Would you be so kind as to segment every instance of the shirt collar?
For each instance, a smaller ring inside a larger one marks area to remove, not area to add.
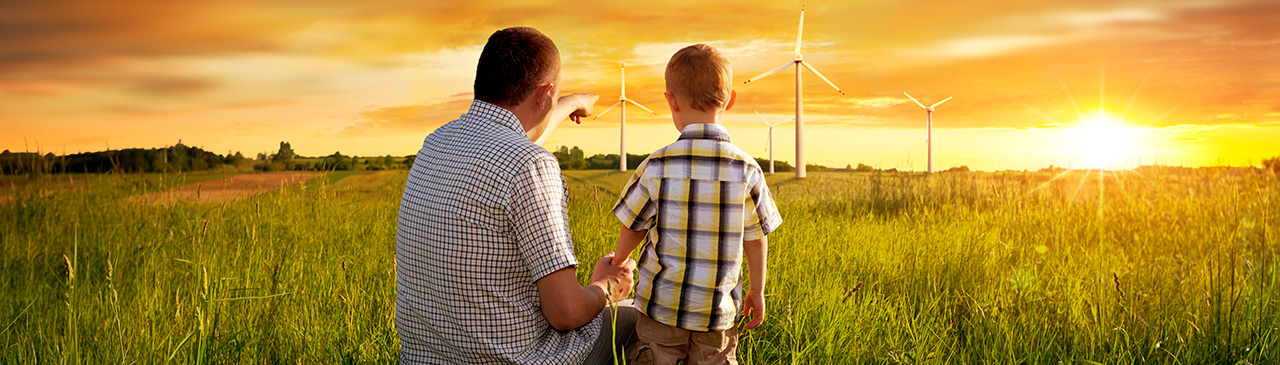
[[[695,139],[704,139],[715,140],[723,142],[731,142],[726,128],[720,124],[704,123],[695,123],[685,126],[678,140]]]
[[[475,98],[467,114],[477,119],[491,121],[499,125],[524,134],[525,132],[520,121],[513,113],[506,109],[490,103]]]

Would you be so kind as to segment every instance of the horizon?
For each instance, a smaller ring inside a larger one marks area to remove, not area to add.
[[[297,144],[299,155],[402,156],[416,153],[427,133],[467,111],[476,59],[489,33],[508,26],[526,25],[541,29],[561,48],[563,92],[598,93],[597,114],[618,99],[619,63],[627,63],[627,95],[659,113],[657,117],[628,112],[628,153],[646,155],[677,137],[662,99],[662,66],[677,48],[702,41],[718,48],[731,59],[739,101],[723,120],[736,145],[754,156],[767,158],[764,127],[752,110],[775,122],[794,117],[794,87],[789,70],[744,86],[742,82],[792,58],[800,2],[721,5],[659,2],[641,10],[607,2],[566,9],[521,3],[423,4],[408,2],[358,8],[329,3],[307,5],[151,4],[149,13],[128,5],[16,3],[0,16],[0,27],[20,30],[0,35],[0,106],[9,116],[0,121],[0,150],[69,153],[126,148],[158,148],[179,140],[212,152],[270,153],[279,140]],[[954,95],[933,114],[935,171],[961,166],[983,171],[1038,169],[1043,167],[1254,166],[1280,152],[1280,67],[1275,64],[1280,3],[1251,1],[1096,2],[1022,5],[891,3],[846,4],[807,2],[803,37],[805,59],[848,94],[842,97],[809,72],[804,75],[807,163],[837,168],[862,163],[879,168],[919,171],[925,166],[925,113],[903,95],[903,90],[928,105]],[[560,127],[544,147],[577,146],[588,155],[618,153],[617,114]],[[775,130],[775,159],[794,162],[794,129],[786,125]],[[734,22],[709,21],[730,16]]]

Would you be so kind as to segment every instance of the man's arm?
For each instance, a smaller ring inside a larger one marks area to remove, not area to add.
[[[642,241],[647,233],[647,229],[643,229],[638,231],[634,231],[625,226],[621,226],[620,233],[616,248],[614,254],[612,265],[620,265],[628,259],[631,254]]]
[[[567,118],[572,118],[575,123],[580,123],[581,118],[589,116],[593,113],[593,108],[595,103],[599,98],[598,94],[576,93],[560,97],[557,101],[556,108],[550,112],[550,120],[541,134],[533,141],[540,146],[546,143],[556,128]]]
[[[539,279],[536,283],[542,312],[552,326],[558,330],[563,331],[579,327],[589,322],[599,314],[610,301],[623,300],[630,292],[633,282],[632,272],[636,262],[628,260],[619,265],[610,264],[614,257],[612,251],[596,262],[590,284],[583,286],[578,284],[573,267],[567,267],[553,272]],[[613,292],[609,295],[610,286]]]
[[[744,241],[744,253],[747,259],[749,273],[750,287],[744,299],[745,315],[752,317],[750,321],[745,325],[744,329],[753,329],[762,324],[766,316],[766,310],[764,296],[766,278],[767,246],[767,236],[762,236],[759,240]]]

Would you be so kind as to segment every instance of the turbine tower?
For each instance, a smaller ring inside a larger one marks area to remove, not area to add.
[[[756,111],[753,110],[757,116],[759,116],[764,123],[769,126],[768,133],[768,140],[769,162],[769,172],[771,175],[775,173],[774,162],[774,150],[772,142],[773,142],[773,128],[776,126],[794,121],[794,119],[788,121],[776,123],[771,123]]]
[[[933,171],[932,144],[932,113],[937,106],[940,105],[953,98],[953,96],[945,99],[927,107],[922,103],[903,91],[906,96],[922,108],[926,110],[927,114],[927,151],[928,159],[927,172],[931,174]]]
[[[625,64],[621,64],[621,91],[619,101],[595,116],[594,119],[598,119],[613,108],[621,105],[620,116],[621,114],[620,133],[620,164],[619,171],[627,171],[625,134],[626,118],[626,103],[630,103],[654,115],[658,114],[653,111],[633,100],[626,97],[625,90]]]
[[[803,135],[804,126],[802,116],[803,116],[801,66],[812,72],[842,95],[844,95],[843,91],[807,62],[804,62],[801,52],[801,41],[803,29],[804,13],[804,7],[802,6],[794,53],[794,59],[774,69],[747,80],[743,83],[750,83],[779,72],[794,65],[795,71],[796,95],[796,109],[795,127],[796,145],[795,172],[797,178],[806,178],[806,165],[804,152]]]

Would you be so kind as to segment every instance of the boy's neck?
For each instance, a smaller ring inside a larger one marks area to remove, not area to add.
[[[690,125],[699,124],[722,124],[722,113],[698,113],[700,114],[686,115],[682,115],[682,121],[683,125],[681,129]]]

